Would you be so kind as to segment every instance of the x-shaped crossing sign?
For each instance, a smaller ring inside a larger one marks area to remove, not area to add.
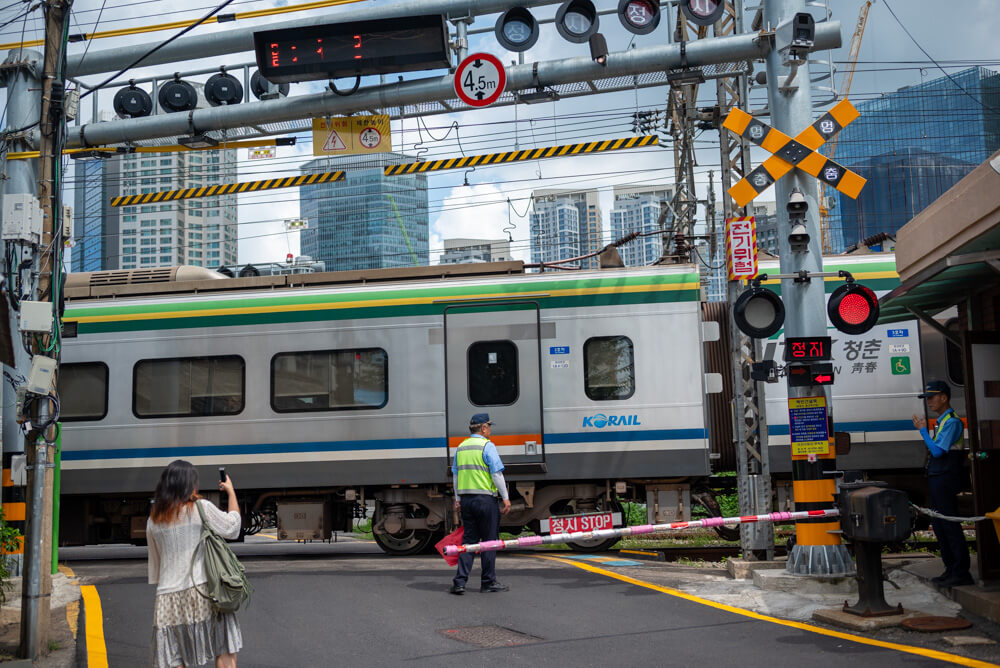
[[[762,122],[742,110],[733,109],[722,125],[732,132],[745,138],[773,154],[728,191],[739,207],[743,207],[780,178],[796,167],[826,183],[852,198],[856,199],[866,182],[864,178],[815,151],[860,115],[848,100],[844,99],[797,135],[794,139]]]

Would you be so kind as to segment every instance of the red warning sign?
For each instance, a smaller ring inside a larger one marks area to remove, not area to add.
[[[475,107],[485,107],[495,102],[505,90],[506,84],[506,74],[503,66],[499,59],[488,53],[474,53],[465,58],[456,70],[454,77],[454,87],[459,98],[468,105]]]

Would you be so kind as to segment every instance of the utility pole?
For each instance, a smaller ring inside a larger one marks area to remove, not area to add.
[[[778,234],[781,275],[793,275],[803,271],[814,273],[822,272],[821,240],[815,187],[803,171],[796,168],[775,184],[779,228],[783,232]],[[812,124],[811,82],[805,55],[784,54],[774,47],[766,57],[769,108],[773,127],[792,136]],[[796,523],[796,543],[788,558],[787,569],[790,573],[817,575],[842,575],[853,571],[851,559],[837,532],[839,521],[807,521]],[[786,312],[784,327],[785,337],[826,336],[825,288],[822,277],[809,280],[783,279],[781,293]],[[835,449],[831,447],[827,455],[792,455],[793,486],[796,499],[796,511],[832,507],[836,481],[829,475],[836,469]],[[783,203],[788,203],[793,192],[801,193],[807,206],[802,219],[810,236],[806,251],[793,250],[787,234],[790,229],[790,215]],[[772,30],[807,9],[807,0],[766,0],[764,7],[765,29]],[[794,387],[788,385],[789,400],[823,393],[827,407],[831,406],[832,393],[830,387]]]
[[[733,375],[734,429],[737,466],[738,503],[741,515],[763,514],[772,511],[767,425],[765,411],[763,384],[753,380],[750,374],[751,364],[759,358],[760,344],[742,333],[730,317],[731,352]],[[750,171],[750,153],[748,140],[720,128],[721,168],[722,191],[726,192]],[[740,524],[740,539],[743,559],[774,559],[774,527],[768,523],[756,524]],[[725,118],[734,107],[749,112],[749,90],[748,73],[719,79],[717,83],[717,101],[720,119]],[[714,27],[714,36],[719,37],[744,34],[743,0],[731,0],[722,19]],[[723,198],[724,219],[746,215],[746,207],[738,208],[727,193]],[[727,297],[730,314],[741,289],[739,281],[730,281]]]
[[[38,277],[35,299],[57,306],[59,259],[62,250],[60,193],[61,185],[60,173],[63,142],[65,49],[69,9],[73,0],[54,0],[45,6],[45,46],[41,85],[42,95],[39,119],[40,140],[39,144],[38,197],[42,211],[42,227],[41,242],[34,256],[33,275]],[[53,474],[55,427],[51,422],[53,406],[47,396],[37,400],[38,414],[27,419],[43,429],[30,430],[25,446],[28,457],[28,475],[27,534],[25,542],[25,565],[22,590],[20,653],[25,658],[35,659],[47,652],[49,639],[52,552],[51,545]],[[34,353],[58,359],[58,318],[52,318],[52,332],[35,340]]]

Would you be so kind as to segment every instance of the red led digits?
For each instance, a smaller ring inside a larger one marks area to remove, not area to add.
[[[356,34],[352,37],[354,37],[355,42],[353,46],[354,49],[362,49],[362,40],[360,34]],[[362,59],[362,54],[358,53],[352,57],[356,60]]]
[[[319,45],[315,52],[319,56],[322,61],[323,57],[323,51],[322,40],[321,38],[316,40],[317,44]]]
[[[278,43],[270,43],[270,52],[271,64],[273,67],[277,67],[280,65],[279,60]]]

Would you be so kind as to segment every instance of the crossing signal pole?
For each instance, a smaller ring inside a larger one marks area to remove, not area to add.
[[[766,57],[768,101],[773,127],[790,135],[812,124],[812,104],[807,56],[813,45],[815,27],[807,11],[806,0],[767,0],[764,5],[764,21],[767,28],[775,30],[775,45]],[[831,508],[836,483],[831,475],[836,465],[829,410],[832,394],[830,385],[800,387],[789,382],[790,431],[794,432],[798,415],[811,415],[817,433],[826,434],[825,445],[821,443],[806,454],[792,454],[793,487],[797,510]],[[800,169],[794,169],[775,183],[778,206],[780,270],[782,275],[818,274],[822,272],[821,239],[815,186],[807,181],[810,177]],[[788,557],[787,570],[792,573],[816,575],[843,575],[853,570],[851,559],[841,540],[838,521],[821,518],[796,522],[796,543]],[[825,290],[823,277],[804,280],[783,278],[781,295],[786,313],[785,338],[826,336]],[[825,424],[815,425],[817,414]]]

